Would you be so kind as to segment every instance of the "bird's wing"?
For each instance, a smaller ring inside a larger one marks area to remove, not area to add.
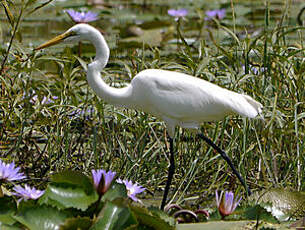
[[[219,120],[226,116],[235,112],[244,116],[254,117],[257,113],[252,104],[257,103],[251,97],[235,93],[235,92],[224,89],[216,85],[200,79],[184,74],[176,72],[152,69],[143,71],[133,79],[133,87],[136,88],[137,96],[136,96],[142,110],[163,118],[167,117],[182,122],[197,122]]]

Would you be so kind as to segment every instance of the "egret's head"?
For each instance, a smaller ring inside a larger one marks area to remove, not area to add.
[[[65,32],[48,41],[34,49],[37,50],[42,49],[59,43],[62,42],[70,43],[73,42],[78,42],[82,40],[90,40],[90,36],[92,36],[92,32],[97,30],[91,26],[87,24],[77,24],[69,29]]]

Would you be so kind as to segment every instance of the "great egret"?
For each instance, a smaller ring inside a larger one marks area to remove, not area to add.
[[[106,66],[109,56],[109,48],[102,34],[95,28],[87,24],[77,24],[69,29],[64,33],[37,47],[37,50],[56,44],[62,41],[69,42],[78,42],[84,40],[90,41],[95,47],[96,51],[96,55],[93,62],[88,65],[87,72],[87,81],[96,94],[108,103],[115,105],[144,111],[164,120],[168,131],[170,143],[170,164],[168,172],[168,177],[162,200],[161,209],[164,208],[169,189],[175,168],[173,148],[173,142],[175,127],[179,126],[186,128],[198,130],[201,122],[220,120],[226,116],[232,114],[239,114],[246,117],[253,118],[257,116],[262,110],[262,105],[249,96],[236,93],[220,87],[207,81],[185,74],[177,72],[158,69],[147,69],[139,73],[134,77],[129,85],[123,88],[114,88],[107,85],[102,79],[99,72]],[[248,189],[243,179],[238,172],[225,152],[220,149],[209,139],[202,134],[198,135],[222,155],[246,189]],[[251,194],[249,188],[247,193]]]

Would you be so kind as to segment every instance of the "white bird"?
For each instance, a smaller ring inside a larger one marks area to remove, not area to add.
[[[170,164],[168,172],[168,178],[163,197],[161,208],[162,210],[166,203],[166,199],[174,172],[174,164],[173,141],[176,126],[198,130],[201,122],[222,120],[225,116],[232,114],[237,114],[254,119],[262,110],[262,105],[249,96],[237,93],[220,87],[207,81],[185,74],[177,72],[158,69],[147,69],[138,73],[126,87],[122,88],[113,88],[106,84],[101,77],[100,72],[106,65],[108,61],[110,50],[102,34],[95,28],[87,24],[77,24],[69,29],[64,33],[39,46],[35,50],[41,49],[58,43],[62,41],[69,42],[78,42],[82,40],[89,40],[95,47],[96,51],[96,55],[93,62],[88,65],[87,72],[87,81],[96,94],[106,102],[117,106],[121,106],[138,110],[144,111],[164,120],[167,127],[170,140]],[[198,134],[202,138],[222,155],[246,189],[248,189],[243,179],[234,167],[228,156],[209,139],[202,134]],[[250,188],[248,192],[250,195]]]

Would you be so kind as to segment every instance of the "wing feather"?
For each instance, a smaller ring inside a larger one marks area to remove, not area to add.
[[[197,122],[219,120],[230,114],[237,113],[243,116],[254,117],[260,112],[262,105],[248,96],[236,93],[220,87],[207,81],[184,74],[175,72],[155,69],[151,69],[140,72],[132,82],[133,86],[139,94],[135,97],[140,97],[139,103],[139,107],[146,112],[148,112],[160,117],[167,117],[182,122]]]

